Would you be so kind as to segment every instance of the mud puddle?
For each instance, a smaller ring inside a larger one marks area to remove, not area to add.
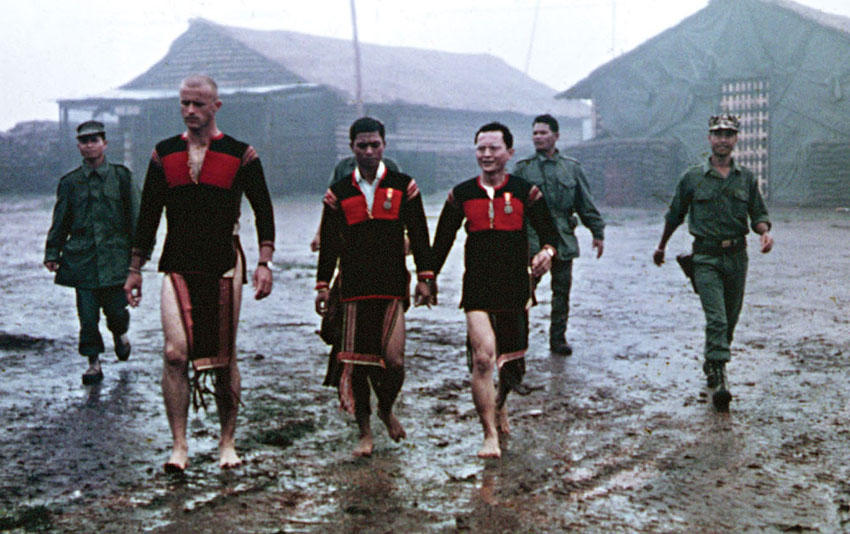
[[[312,310],[314,256],[306,250],[318,216],[314,200],[282,199],[276,203],[280,232],[275,290],[269,300],[244,302],[238,341],[245,399],[236,438],[246,466],[222,473],[216,465],[218,429],[215,411],[190,416],[190,466],[183,478],[161,473],[171,442],[159,390],[161,337],[158,308],[158,277],[149,267],[145,274],[145,299],[132,318],[133,355],[127,364],[105,354],[105,382],[95,389],[79,385],[84,362],[76,353],[76,321],[72,291],[54,286],[40,264],[51,198],[4,198],[0,287],[5,305],[0,311],[0,463],[0,531],[17,532],[494,532],[841,532],[850,529],[850,487],[848,480],[848,296],[846,274],[850,268],[847,213],[792,210],[774,212],[776,249],[767,256],[751,251],[747,294],[729,371],[734,398],[730,415],[715,414],[704,392],[700,372],[702,318],[697,299],[674,263],[656,269],[649,259],[660,233],[662,211],[602,210],[609,221],[604,258],[583,257],[575,263],[569,336],[576,353],[567,359],[545,351],[549,279],[537,290],[543,305],[532,311],[532,332],[526,379],[531,395],[510,397],[512,431],[500,462],[476,459],[481,433],[471,400],[463,350],[464,322],[457,304],[463,247],[456,244],[441,282],[441,305],[435,309],[408,312],[407,379],[396,410],[409,438],[393,444],[375,417],[376,449],[369,460],[349,456],[357,434],[353,419],[337,410],[335,391],[321,387],[327,349],[314,333],[318,322]],[[257,258],[249,219],[242,224],[249,260]],[[669,246],[670,255],[687,248],[688,239],[680,229]],[[432,198],[426,207],[433,225],[443,198]],[[590,234],[580,229],[581,244],[588,249]]]

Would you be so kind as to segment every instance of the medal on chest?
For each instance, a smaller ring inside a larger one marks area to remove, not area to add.
[[[394,192],[395,191],[391,188],[386,189],[386,198],[383,204],[383,208],[387,211],[391,210],[392,206],[392,199]]]
[[[510,192],[505,192],[504,195],[505,204],[504,207],[504,213],[506,214],[510,214],[513,212],[513,208],[511,202],[511,198],[512,196]]]

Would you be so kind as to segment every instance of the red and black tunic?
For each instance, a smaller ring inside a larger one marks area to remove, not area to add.
[[[352,173],[351,179],[341,180],[331,185],[325,196],[321,227],[321,244],[317,273],[317,288],[327,287],[333,275],[339,258],[341,302],[369,299],[406,299],[409,295],[408,275],[405,263],[404,238],[406,228],[420,280],[432,277],[430,241],[421,196],[413,177],[387,169],[377,184],[371,211],[367,206],[366,198],[357,185]]]
[[[465,311],[476,310],[495,312],[526,309],[530,296],[528,242],[525,221],[528,220],[540,238],[541,246],[547,244],[554,246],[557,242],[557,232],[542,194],[537,187],[520,178],[508,175],[505,180],[494,192],[494,199],[490,199],[478,177],[462,182],[451,191],[440,215],[433,248],[435,273],[439,273],[454,242],[456,234],[462,223],[466,220],[465,268],[461,305]]]
[[[242,193],[247,197],[255,214],[256,228],[260,245],[273,245],[275,237],[273,210],[260,159],[253,147],[222,133],[212,139],[206,152],[197,183],[192,180],[188,164],[189,159],[186,133],[163,140],[155,146],[145,178],[133,252],[148,258],[153,247],[163,208],[166,212],[167,232],[158,270],[165,272],[201,273],[219,276],[235,266],[237,253],[233,244],[233,229],[239,218]]]

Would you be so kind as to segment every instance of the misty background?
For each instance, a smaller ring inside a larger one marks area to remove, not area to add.
[[[352,15],[349,0],[318,0],[307,3],[260,1],[205,1],[188,4],[154,0],[146,2],[111,2],[96,0],[83,4],[46,0],[25,3],[4,0],[0,36],[4,53],[0,59],[5,74],[0,80],[4,100],[0,110],[0,190],[51,190],[68,161],[70,132],[55,129],[60,115],[58,101],[103,95],[144,73],[165,56],[173,42],[198,18],[231,27],[265,30],[290,30],[312,35],[348,39],[352,38]],[[470,1],[394,2],[378,0],[355,0],[360,43],[474,54],[489,54],[550,88],[553,95],[569,88],[598,67],[643,44],[709,5],[706,0],[497,0],[485,3]],[[850,15],[850,3],[838,0],[805,0],[796,3],[838,15]],[[562,135],[563,145],[590,138],[586,127],[579,139]],[[52,165],[44,159],[64,151],[64,161]],[[173,133],[171,124],[163,126],[160,138]],[[137,177],[144,172],[142,163],[133,167]],[[517,134],[525,143],[528,131]],[[25,171],[10,172],[12,164]]]

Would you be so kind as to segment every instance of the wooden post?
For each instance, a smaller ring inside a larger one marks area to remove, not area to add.
[[[362,95],[362,86],[361,63],[358,35],[356,13],[355,4],[355,0],[350,0],[351,13],[353,29],[353,40],[355,63],[355,78],[356,86],[355,107],[358,118],[364,115]]]

